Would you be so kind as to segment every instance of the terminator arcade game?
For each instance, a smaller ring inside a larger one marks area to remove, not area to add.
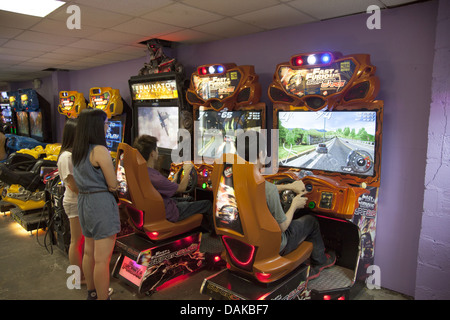
[[[176,149],[178,141],[178,131],[180,127],[192,132],[192,115],[184,98],[184,78],[183,74],[172,71],[131,77],[129,83],[132,101],[133,117],[134,128],[133,133],[133,140],[140,135],[146,134],[157,137],[162,171],[168,174],[171,162],[171,153],[173,149]]]
[[[308,200],[305,212],[314,214],[318,218],[326,247],[335,251],[337,255],[337,261],[334,267],[322,271],[320,277],[308,283],[307,289],[311,291],[311,297],[319,299],[346,299],[356,279],[365,279],[367,267],[373,264],[377,202],[380,179],[383,102],[374,100],[379,90],[379,79],[375,75],[376,67],[370,64],[370,56],[366,54],[359,54],[343,56],[339,53],[325,52],[316,52],[296,55],[287,62],[277,65],[273,80],[268,91],[270,99],[274,102],[273,113],[273,127],[279,129],[278,137],[274,136],[275,154],[279,167],[278,173],[266,178],[275,182],[286,178],[295,180],[302,179],[308,192],[305,196]],[[288,207],[293,195],[282,194],[282,201]]]
[[[260,102],[261,88],[259,81],[259,76],[255,73],[254,66],[245,65],[239,66],[233,63],[226,64],[211,64],[199,66],[196,71],[192,74],[190,86],[186,94],[187,101],[194,107],[194,116],[193,157],[198,175],[197,197],[203,197],[211,199],[212,195],[211,180],[212,165],[215,158],[219,157],[224,153],[234,152],[235,129],[259,131],[266,128],[266,105]],[[172,173],[178,171],[173,168]]]

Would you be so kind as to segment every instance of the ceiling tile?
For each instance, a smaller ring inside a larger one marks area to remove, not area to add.
[[[279,4],[279,1],[275,0],[225,0],[182,0],[181,2],[187,5],[190,5],[194,7],[227,16],[233,16],[242,14],[254,11]]]
[[[87,39],[108,42],[122,44],[132,44],[137,43],[140,38],[143,38],[139,35],[128,33],[121,32],[113,30],[104,30],[87,37]]]
[[[96,49],[79,48],[66,46],[65,47],[61,47],[54,50],[53,53],[62,54],[66,54],[72,57],[83,57],[88,56],[102,52],[102,50]]]
[[[151,13],[143,15],[142,17],[150,20],[168,24],[181,27],[188,28],[203,24],[214,21],[219,20],[223,18],[223,16],[214,13],[199,9],[187,6],[181,3],[177,3],[160,9],[151,12]]]
[[[69,44],[69,47],[81,48],[86,49],[97,50],[102,51],[106,51],[114,49],[120,47],[120,45],[113,43],[84,39]]]
[[[30,30],[40,32],[51,34],[64,36],[76,38],[84,38],[91,35],[103,30],[102,28],[92,27],[93,26],[82,25],[82,29],[68,29],[65,21],[61,21],[50,19],[43,19],[43,20],[30,28]]]
[[[382,0],[382,1],[385,5],[389,7],[401,5],[410,3],[415,2],[417,2],[417,0]]]
[[[80,4],[100,9],[128,15],[136,17],[141,15],[146,14],[152,11],[160,8],[174,3],[176,1],[170,0],[133,0],[131,5],[131,1],[117,0],[77,0],[73,2],[76,4]]]
[[[235,37],[258,32],[262,31],[265,29],[231,18],[226,18],[221,20],[205,24],[200,26],[194,27],[192,29],[202,32],[212,34],[221,37],[228,38]]]
[[[182,30],[181,28],[176,26],[169,25],[167,24],[140,18],[135,18],[131,20],[116,26],[111,29],[123,32],[133,33],[150,38],[155,37],[162,33],[169,33]]]
[[[19,14],[0,10],[0,26],[6,26],[6,27],[22,29],[24,30],[29,28],[40,21],[41,21],[41,18],[32,16]]]
[[[90,26],[100,28],[110,28],[116,25],[124,22],[133,18],[131,16],[91,7],[86,5],[80,5],[80,18],[81,30],[85,26]],[[66,22],[71,15],[66,12],[67,5],[60,10],[58,10],[51,14],[46,17],[49,19]],[[66,24],[63,28],[67,28]]]
[[[295,0],[288,3],[291,6],[299,10],[316,18],[322,20],[342,16],[358,13],[365,12],[367,11],[367,7],[371,5],[377,5],[381,7],[379,8],[384,8],[384,4],[377,0],[343,0],[339,1],[333,0],[321,0],[319,6],[317,0]]]
[[[31,50],[27,50],[12,48],[0,47],[0,55],[4,55],[2,54],[9,55],[15,55],[29,57],[36,57],[41,55],[45,53],[44,51]]]
[[[16,40],[13,39],[3,44],[3,47],[10,48],[20,49],[25,50],[30,50],[34,51],[35,50],[39,51],[48,52],[52,51],[58,48],[60,46],[55,45],[38,43],[36,42],[32,42]]]
[[[4,38],[9,39],[13,38],[23,32],[25,30],[20,29],[7,27],[5,26],[1,26],[0,29],[0,38]]]
[[[146,56],[148,53],[147,47],[143,46],[125,46],[109,51],[117,53],[121,54],[125,54],[127,55],[131,58],[129,59]]]
[[[310,22],[314,21],[314,19],[307,15],[284,4],[279,5],[275,6],[248,13],[241,15],[236,16],[235,19],[267,29],[273,29]]]
[[[25,31],[19,35],[14,39],[24,41],[35,42],[44,44],[59,45],[66,45],[68,44],[79,40],[78,38],[74,38],[70,37],[54,35],[40,32],[32,31]]]
[[[3,62],[7,62],[12,64],[16,64],[21,62],[26,61],[30,59],[33,59],[33,57],[29,57],[23,56],[14,55],[2,54],[0,57],[0,61]]]
[[[204,33],[189,29],[185,29],[183,30],[178,32],[172,33],[165,35],[160,36],[160,39],[176,42],[184,43],[189,44],[201,42],[205,42],[205,39],[209,39],[206,41],[214,41],[220,39],[221,37],[216,36]]]

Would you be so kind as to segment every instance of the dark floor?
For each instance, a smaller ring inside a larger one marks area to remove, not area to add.
[[[6,213],[0,213],[0,300],[84,300],[87,292],[83,286],[79,289],[68,289],[66,282],[71,273],[67,273],[69,262],[66,254],[57,247],[44,247],[45,231],[33,232],[27,232]],[[114,289],[113,300],[208,300],[209,297],[200,293],[200,287],[204,278],[216,272],[211,270],[204,270],[193,274],[180,282],[175,282],[150,296],[137,294],[131,287],[112,277],[110,287]],[[362,286],[357,293],[352,295],[355,300],[406,300],[410,298],[403,295],[386,289],[370,290]],[[111,261],[111,270],[112,270],[118,254],[113,254]]]

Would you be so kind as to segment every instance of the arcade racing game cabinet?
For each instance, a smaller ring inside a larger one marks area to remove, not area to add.
[[[270,243],[258,244],[247,239],[248,227],[240,227],[258,206],[258,212],[265,212],[266,208],[257,199],[262,199],[263,190],[256,191],[251,176],[244,179],[233,166],[231,176],[223,164],[215,166],[213,185],[214,189],[217,233],[221,234],[226,250],[228,269],[205,279],[201,291],[215,299],[290,299],[294,298],[313,299],[347,299],[358,274],[364,278],[365,268],[373,262],[373,243],[380,172],[383,102],[373,100],[378,92],[379,82],[368,55],[344,56],[329,52],[317,52],[293,56],[290,61],[277,66],[273,81],[269,88],[269,97],[274,103],[273,111],[274,127],[279,131],[272,131],[272,159],[280,167],[273,174],[265,176],[266,180],[275,183],[287,183],[301,179],[305,185],[308,200],[306,208],[297,211],[294,219],[304,214],[314,214],[318,219],[326,248],[336,251],[337,261],[335,266],[323,270],[318,278],[307,281],[307,271],[298,269],[300,274],[296,279],[288,275],[268,283],[274,273],[261,271],[258,264],[255,268],[256,256],[262,246],[270,247]],[[218,204],[223,200],[223,192],[231,192],[233,184],[236,189],[232,198],[236,198],[235,204],[222,213]],[[295,194],[285,190],[279,197],[286,212]],[[261,234],[270,228],[260,224]],[[231,224],[231,220],[241,220],[238,226]],[[226,183],[227,175],[233,177],[234,181]],[[277,246],[272,254],[277,255]],[[229,222],[227,227],[222,220]],[[259,239],[256,232],[254,238]],[[250,278],[254,281],[244,281]]]
[[[195,118],[193,137],[193,154],[194,164],[198,174],[196,193],[196,199],[206,199],[213,200],[211,175],[215,158],[225,153],[233,152],[236,130],[240,129],[244,131],[251,130],[259,131],[266,128],[265,120],[266,108],[265,103],[260,103],[261,89],[258,76],[255,71],[253,66],[238,66],[232,62],[227,64],[211,64],[199,66],[191,76],[190,86],[186,93],[187,101],[193,106],[194,120]],[[171,170],[171,176],[181,168],[182,164],[173,164]]]
[[[277,173],[265,178],[276,183],[292,179],[302,179],[308,192],[305,196],[308,200],[307,207],[299,214],[314,214],[318,219],[326,247],[335,251],[337,255],[336,265],[323,271],[319,277],[308,282],[307,287],[313,299],[347,299],[356,279],[365,280],[367,267],[373,263],[377,202],[380,179],[383,102],[374,100],[379,90],[379,79],[375,75],[376,67],[370,64],[370,55],[362,54],[343,56],[339,53],[325,52],[315,52],[292,56],[289,62],[278,64],[273,79],[268,91],[270,99],[274,102],[273,115],[274,122],[273,127],[278,129],[278,136],[272,136],[279,168]],[[287,193],[280,195],[286,208],[294,195]]]
[[[116,163],[116,171],[119,184],[118,198],[130,224],[134,228],[134,233],[122,237],[118,237],[116,241],[116,248],[120,253],[112,273],[117,278],[134,288],[137,292],[149,295],[155,292],[164,284],[171,280],[175,281],[183,279],[183,275],[189,274],[217,261],[215,254],[200,250],[202,235],[201,228],[202,214],[199,213],[180,221],[174,222],[167,221],[163,199],[159,192],[153,187],[148,174],[146,161],[138,151],[125,143],[121,143],[118,148]]]

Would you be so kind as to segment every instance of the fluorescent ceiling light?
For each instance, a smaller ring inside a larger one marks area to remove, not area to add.
[[[21,14],[30,15],[40,17],[44,17],[66,3],[64,1],[50,0],[0,0],[0,10],[4,10]]]

